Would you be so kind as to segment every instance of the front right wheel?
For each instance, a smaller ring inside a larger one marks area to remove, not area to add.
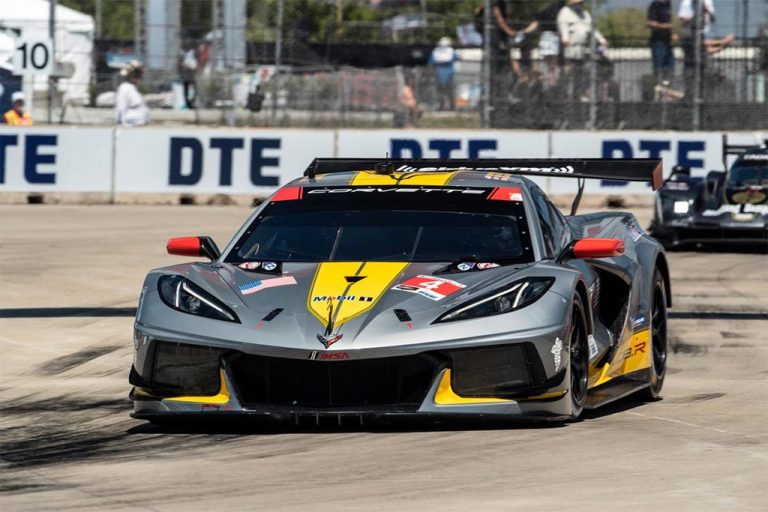
[[[571,317],[571,328],[569,340],[569,361],[571,408],[571,419],[577,419],[583,410],[587,398],[589,355],[587,340],[588,335],[585,310],[580,296],[576,295],[573,299]]]
[[[667,350],[667,308],[665,283],[660,271],[656,269],[654,273],[652,300],[651,304],[650,337],[652,356],[649,382],[650,386],[641,392],[641,396],[648,400],[655,400],[659,398],[663,387],[666,370]]]

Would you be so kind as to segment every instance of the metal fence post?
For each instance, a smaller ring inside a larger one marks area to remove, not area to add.
[[[47,123],[52,124],[52,113],[53,91],[55,82],[56,64],[56,56],[55,19],[55,13],[57,4],[57,0],[49,0],[49,37],[51,40],[51,59],[53,63],[53,74],[48,76],[47,103]]]
[[[590,16],[592,20],[590,38],[590,52],[589,57],[590,70],[589,117],[587,127],[590,130],[595,130],[597,123],[597,61],[596,57],[597,43],[596,45],[597,20],[595,16],[595,0],[590,0]]]
[[[493,29],[492,25],[491,12],[493,5],[492,0],[485,0],[483,14],[483,40],[482,67],[481,112],[481,127],[486,128],[490,128],[490,116],[492,108],[491,87],[491,51],[491,33]]]
[[[748,46],[748,29],[749,7],[749,0],[743,0],[742,5],[741,35],[741,46],[746,49]],[[748,102],[749,90],[747,77],[745,72],[741,78],[742,91],[741,102],[745,103]]]
[[[134,0],[134,54],[137,60],[143,63],[146,63],[145,55],[146,35],[146,9],[145,0]]]
[[[277,112],[278,100],[277,96],[279,92],[278,81],[279,74],[280,72],[282,52],[282,29],[284,13],[284,0],[278,0],[277,24],[277,28],[274,53],[275,69],[272,79],[272,97],[271,124],[274,126],[276,120]]]
[[[693,20],[694,26],[694,71],[693,112],[692,127],[694,131],[700,130],[701,120],[702,86],[702,71],[703,61],[702,57],[703,41],[703,20],[704,13],[703,4],[703,0],[693,0],[694,16]]]

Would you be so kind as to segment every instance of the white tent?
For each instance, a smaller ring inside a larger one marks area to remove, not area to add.
[[[91,62],[93,46],[94,24],[92,17],[61,5],[57,5],[55,14],[56,28],[55,33],[56,61],[62,63],[71,63],[74,67],[73,77],[59,81],[59,90],[63,92],[66,98],[78,101],[87,100],[91,74]],[[0,30],[9,36],[16,36],[24,38],[41,36],[46,38],[48,34],[50,4],[47,0],[0,0]],[[35,91],[47,89],[45,77],[38,77],[33,82],[32,86]]]
[[[13,69],[11,62],[15,48],[15,40],[10,36],[0,32],[0,68],[11,70]]]

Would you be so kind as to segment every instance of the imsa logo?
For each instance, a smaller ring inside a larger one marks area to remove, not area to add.
[[[312,351],[309,356],[309,360],[346,360],[350,358],[347,352],[339,351],[341,352],[326,352]]]

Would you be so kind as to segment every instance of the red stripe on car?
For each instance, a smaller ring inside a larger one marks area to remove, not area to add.
[[[513,201],[516,202],[522,202],[523,198],[522,193],[520,188],[506,187],[497,187],[492,191],[488,197],[488,200]]]
[[[303,187],[284,187],[276,192],[270,201],[274,202],[278,201],[301,200],[303,193]]]

